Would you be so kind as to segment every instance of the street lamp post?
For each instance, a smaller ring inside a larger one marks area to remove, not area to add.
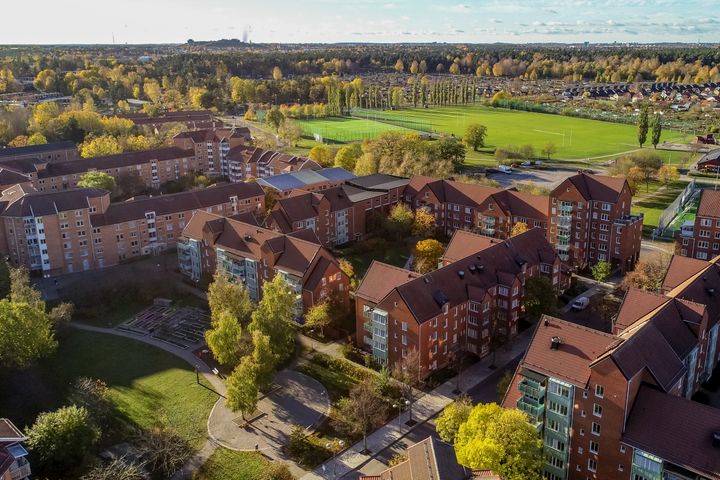
[[[336,480],[337,464],[336,460],[338,455],[342,450],[345,443],[343,440],[339,440],[330,442],[326,443],[326,448],[331,451],[333,455],[330,462],[333,462],[333,467],[332,478]]]

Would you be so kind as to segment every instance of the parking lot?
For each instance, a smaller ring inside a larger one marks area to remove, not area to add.
[[[500,183],[502,187],[510,187],[513,182],[532,182],[541,187],[552,189],[569,177],[577,173],[577,169],[560,169],[552,167],[542,169],[524,168],[514,168],[510,174],[499,172],[487,174],[488,177]]]

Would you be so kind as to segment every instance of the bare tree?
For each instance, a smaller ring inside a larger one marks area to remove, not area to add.
[[[146,478],[146,473],[141,466],[124,457],[114,458],[111,462],[96,466],[81,478],[81,480],[142,480]]]
[[[411,348],[400,362],[395,363],[392,368],[392,375],[401,385],[401,389],[403,396],[408,402],[409,413],[408,424],[412,423],[412,408],[414,400],[414,389],[419,386],[421,379],[420,355],[416,348]]]
[[[192,448],[188,442],[172,429],[165,427],[155,427],[148,431],[142,432],[137,440],[138,449],[145,463],[151,471],[161,474],[162,478],[169,478],[185,463],[192,453]]]
[[[361,383],[353,387],[348,396],[341,399],[339,403],[339,427],[350,435],[359,434],[363,434],[363,440],[364,452],[368,452],[367,445],[367,435],[373,430],[381,426],[385,422],[387,414],[387,407],[382,398],[378,395],[377,390],[373,382],[366,380]]]

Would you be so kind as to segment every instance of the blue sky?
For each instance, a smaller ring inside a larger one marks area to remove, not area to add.
[[[717,27],[720,22],[720,11],[709,8],[716,0],[478,0],[472,1],[414,0],[34,0],[30,11],[27,3],[14,1],[0,7],[0,43],[111,43],[113,33],[118,43],[179,43],[189,39],[241,38],[247,28],[251,40],[257,42],[475,42],[480,43],[503,42],[659,42],[663,41],[716,42],[720,40]]]

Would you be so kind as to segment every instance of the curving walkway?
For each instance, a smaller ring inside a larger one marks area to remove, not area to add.
[[[301,425],[309,432],[319,425],[329,413],[331,403],[326,389],[320,382],[299,372],[286,369],[276,374],[273,391],[258,402],[258,409],[262,412],[262,416],[253,421],[250,426],[241,426],[240,414],[230,411],[224,404],[226,389],[224,382],[214,374],[208,365],[189,351],[178,348],[149,336],[136,334],[112,328],[100,327],[70,321],[70,326],[79,330],[114,335],[139,341],[157,347],[182,359],[197,369],[217,393],[221,396],[215,404],[208,419],[208,439],[205,444],[185,466],[173,476],[173,480],[190,479],[219,446],[239,451],[258,450],[271,459],[279,459],[287,462],[293,474],[298,477],[308,473],[286,457],[282,450],[294,425]]]

